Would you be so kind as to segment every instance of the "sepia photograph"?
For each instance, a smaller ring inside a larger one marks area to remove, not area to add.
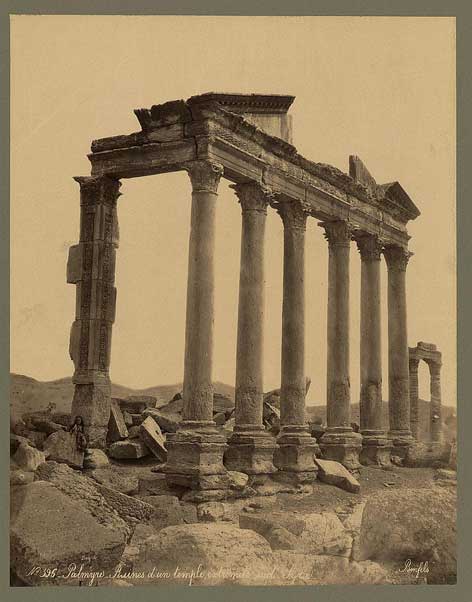
[[[243,593],[248,586],[449,586],[457,584],[457,533],[456,20],[453,16],[259,16],[10,14],[10,372],[9,587],[91,587],[236,586]]]

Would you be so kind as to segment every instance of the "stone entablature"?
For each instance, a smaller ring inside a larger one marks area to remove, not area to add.
[[[386,243],[407,247],[409,238],[405,224],[419,215],[419,211],[398,182],[380,185],[357,176],[353,169],[349,175],[332,166],[310,161],[299,154],[294,146],[279,137],[271,136],[240,113],[233,112],[238,95],[212,94],[191,97],[186,101],[174,101],[135,111],[142,128],[140,132],[93,141],[89,158],[92,164],[92,175],[107,175],[119,179],[181,170],[186,162],[201,159],[221,164],[224,169],[224,177],[236,183],[242,183],[251,180],[264,184],[275,193],[300,202],[310,215],[323,221],[346,219],[355,228],[377,236]],[[263,98],[268,106],[270,96],[242,95],[254,99]],[[288,99],[282,107],[290,105],[294,98],[273,96],[280,102],[279,98]],[[287,109],[274,107],[267,107],[274,114]],[[228,97],[236,98],[233,104],[229,103]]]

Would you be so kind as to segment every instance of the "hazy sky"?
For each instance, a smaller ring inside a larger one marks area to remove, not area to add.
[[[305,157],[348,171],[348,154],[360,156],[379,183],[398,180],[418,206],[422,215],[409,225],[411,258],[407,273],[409,344],[422,340],[435,343],[443,353],[442,389],[444,403],[456,404],[455,185],[455,49],[453,18],[245,17],[16,16],[12,17],[11,224],[11,370],[45,381],[73,374],[68,352],[69,330],[75,313],[75,286],[66,284],[67,248],[79,240],[79,188],[71,177],[91,173],[87,155],[92,139],[140,130],[132,110],[209,91],[280,93],[293,94],[294,144]],[[178,173],[124,181],[119,202],[120,242],[117,258],[117,314],[113,332],[111,374],[113,381],[138,388],[182,380],[187,262],[191,190],[187,174]],[[217,220],[214,379],[234,384],[241,219],[237,199],[225,180],[221,183]],[[306,273],[306,373],[313,379],[308,402],[325,402],[326,378],[327,244],[314,218],[307,226]],[[272,209],[268,212],[266,246],[265,390],[280,386],[282,271],[282,222]],[[360,258],[353,242],[351,249],[351,377],[353,402],[359,397],[359,324]],[[382,264],[384,399],[387,395],[386,267]],[[420,369],[420,396],[429,399],[428,371],[425,364]]]

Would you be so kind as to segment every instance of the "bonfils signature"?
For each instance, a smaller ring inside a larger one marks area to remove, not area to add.
[[[416,565],[413,564],[411,559],[406,559],[404,565],[404,566],[398,570],[398,572],[405,573],[411,573],[415,574],[416,578],[419,578],[420,574],[425,574],[429,573],[428,561],[420,562]]]

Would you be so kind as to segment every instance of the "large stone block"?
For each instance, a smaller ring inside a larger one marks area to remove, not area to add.
[[[333,485],[350,492],[355,493],[360,493],[360,484],[344,466],[338,462],[330,460],[323,460],[316,458],[315,461],[319,469],[318,474],[318,479],[326,483]]]
[[[111,445],[108,452],[111,457],[117,459],[138,459],[149,455],[149,450],[145,444],[137,438],[132,440],[125,440],[116,442]]]
[[[152,453],[156,457],[162,462],[167,461],[167,451],[165,445],[165,439],[158,425],[151,416],[148,416],[139,427],[139,436]]]
[[[150,522],[154,529],[158,531],[166,527],[173,525],[184,524],[184,518],[181,506],[179,500],[176,496],[168,495],[160,495],[158,496],[145,496],[141,497],[141,500],[153,508],[152,514],[150,518]]]
[[[57,431],[49,436],[44,443],[43,448],[48,457],[49,460],[59,462],[65,463],[74,468],[82,468],[84,459],[84,451],[78,450],[75,434],[67,431]]]
[[[152,408],[148,408],[143,412],[143,416],[148,417],[152,417],[159,426],[162,431],[168,433],[175,433],[177,430],[181,419],[179,415],[174,413],[165,412],[160,409]]]
[[[85,450],[84,461],[83,465],[84,469],[100,469],[108,467],[110,464],[108,457],[102,450],[98,449],[91,449],[89,448]]]
[[[34,472],[41,464],[45,462],[45,454],[29,445],[27,443],[21,442],[12,458],[17,466],[24,471],[29,472]]]
[[[79,282],[83,277],[83,245],[79,244],[70,247],[69,250],[67,265],[67,283],[75,284]]]
[[[84,571],[111,571],[118,563],[125,547],[125,536],[124,531],[102,523],[79,498],[74,499],[50,483],[42,481],[38,481],[13,490],[11,498],[10,545],[10,564],[15,575],[28,585],[81,585],[77,579],[64,579],[60,577],[69,574],[71,565],[75,564],[78,569],[83,563]],[[57,570],[50,578],[45,579],[40,576],[45,569]],[[40,571],[30,571],[35,567],[41,567]]]
[[[90,472],[89,476],[99,483],[107,487],[128,495],[132,495],[138,492],[138,477],[135,475],[128,472],[121,471],[110,466],[103,468],[98,468]]]
[[[124,419],[122,412],[119,405],[115,399],[111,399],[110,406],[110,416],[108,424],[107,441],[112,442],[118,441],[127,438],[129,433],[126,425]]]

